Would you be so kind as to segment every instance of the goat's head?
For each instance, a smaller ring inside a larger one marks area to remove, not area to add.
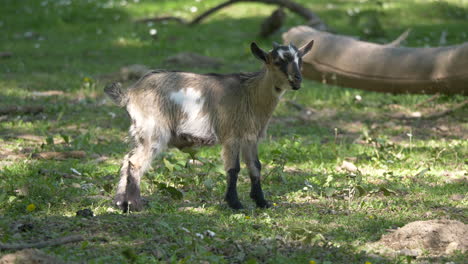
[[[271,51],[267,52],[258,47],[256,43],[251,43],[251,51],[256,58],[262,60],[270,71],[274,72],[275,83],[280,87],[275,87],[276,89],[289,87],[294,90],[298,90],[301,86],[302,78],[301,70],[302,66],[302,57],[310,51],[314,42],[312,39],[310,42],[298,49],[292,44],[286,46],[273,43],[273,48]]]

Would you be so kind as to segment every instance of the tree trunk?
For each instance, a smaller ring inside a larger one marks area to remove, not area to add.
[[[397,47],[393,45],[381,45],[367,42],[359,41],[349,37],[336,35],[316,30],[306,26],[292,27],[288,32],[283,34],[283,42],[292,43],[299,47],[306,44],[309,40],[314,39],[314,47],[303,59],[303,74],[305,78],[330,84],[378,92],[422,94],[459,94],[468,95],[468,43],[452,46],[433,48],[417,48]]]

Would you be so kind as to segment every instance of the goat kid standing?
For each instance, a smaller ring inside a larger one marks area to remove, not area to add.
[[[140,181],[142,176],[149,167],[153,157],[168,147],[180,148],[222,143],[222,156],[227,177],[227,190],[224,199],[233,210],[243,208],[238,196],[236,185],[240,168],[239,159],[240,153],[248,169],[251,181],[250,197],[256,202],[257,207],[264,208],[269,207],[269,203],[265,200],[261,185],[261,166],[258,156],[257,146],[259,139],[265,135],[269,120],[282,95],[287,90],[299,90],[302,80],[301,71],[302,57],[313,47],[313,40],[299,49],[292,45],[284,46],[275,43],[271,52],[266,52],[253,43],[251,45],[251,53],[265,64],[260,72],[227,74],[202,74],[156,70],[147,74],[128,89],[122,90],[119,84],[112,84],[105,88],[105,92],[120,106],[125,107],[131,119],[130,134],[135,147],[125,156],[120,171],[120,177],[114,202],[125,212],[129,210],[142,210],[142,203],[140,195]]]

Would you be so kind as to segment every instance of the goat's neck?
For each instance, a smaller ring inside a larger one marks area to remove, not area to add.
[[[275,91],[275,85],[274,78],[269,70],[265,67],[256,75],[252,81],[253,86],[250,90],[253,107],[255,112],[263,113],[269,117],[277,105],[282,94]]]

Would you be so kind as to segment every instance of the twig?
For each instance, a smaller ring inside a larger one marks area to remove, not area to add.
[[[385,45],[388,46],[397,47],[401,45],[402,42],[406,40],[409,35],[411,31],[411,28],[408,28],[406,31],[401,34],[398,38],[387,44]]]
[[[19,250],[29,248],[43,248],[45,247],[61,245],[69,243],[79,242],[85,240],[90,240],[92,239],[87,239],[84,237],[80,235],[72,235],[70,236],[69,236],[53,239],[47,241],[43,241],[30,243],[18,243],[8,244],[0,243],[0,250]]]
[[[423,105],[433,101],[437,99],[441,96],[439,93],[437,93],[435,94],[429,98],[421,102],[414,106],[417,108],[418,108]]]
[[[71,158],[79,159],[87,157],[86,156],[86,152],[82,151],[70,151],[66,152],[44,152],[34,153],[32,156],[33,158],[50,160],[51,159],[63,160]]]
[[[299,111],[301,111],[305,109],[305,107],[304,106],[300,104],[295,101],[291,100],[285,100],[286,105],[287,105]]]
[[[451,108],[440,112],[429,115],[424,117],[426,119],[436,119],[447,115],[460,109],[468,105],[468,100],[466,100],[462,102],[455,105]]]
[[[45,111],[43,106],[7,106],[5,107],[1,107],[0,110],[0,115],[7,114],[34,114]]]
[[[167,21],[171,21],[169,20],[175,21],[182,24],[186,24],[188,23],[185,19],[173,16],[161,16],[159,17],[147,18],[141,19],[134,21],[137,23],[158,22]]]
[[[9,58],[13,56],[13,53],[11,52],[0,52],[0,58]]]

